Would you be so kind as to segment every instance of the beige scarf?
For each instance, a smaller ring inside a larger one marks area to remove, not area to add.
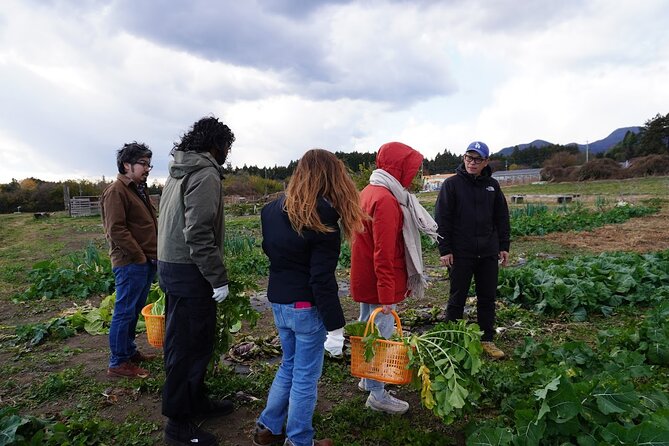
[[[406,265],[408,277],[407,288],[413,295],[419,298],[423,297],[427,282],[424,272],[420,231],[436,242],[438,237],[437,230],[437,224],[432,217],[423,207],[415,196],[407,191],[395,177],[381,169],[375,169],[370,176],[370,184],[384,187],[388,189],[398,201],[403,214],[403,225],[402,232],[405,245],[405,251]]]

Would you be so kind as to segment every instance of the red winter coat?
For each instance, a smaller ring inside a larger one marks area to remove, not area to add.
[[[356,235],[352,242],[350,280],[352,298],[357,302],[388,305],[398,303],[405,298],[407,291],[407,277],[404,242],[402,232],[403,216],[398,202],[389,190],[382,186],[368,185],[362,191],[360,197],[362,209],[373,218],[365,222],[365,231]],[[406,145],[396,141],[382,145],[376,157],[376,166],[395,177],[405,187],[409,186],[421,166],[423,155]]]

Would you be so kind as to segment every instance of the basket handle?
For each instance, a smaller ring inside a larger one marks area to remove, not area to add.
[[[383,307],[378,307],[372,312],[369,318],[364,332],[364,336],[368,336],[368,333],[372,331],[372,324],[374,324],[375,317],[382,311]],[[403,335],[402,329],[402,325],[399,316],[395,310],[391,310],[391,313],[394,317],[396,324],[396,330],[401,338]]]

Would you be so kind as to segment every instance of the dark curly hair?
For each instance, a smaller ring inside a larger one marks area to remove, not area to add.
[[[122,148],[117,151],[117,165],[119,173],[124,174],[126,173],[124,165],[125,162],[132,164],[136,163],[141,158],[145,157],[152,158],[152,151],[144,144],[135,142],[124,144]]]
[[[228,126],[219,121],[216,117],[211,116],[204,117],[194,123],[190,130],[182,136],[180,141],[175,143],[172,151],[172,155],[175,151],[192,152],[208,152],[215,148],[223,152],[230,148],[235,140],[235,136]]]

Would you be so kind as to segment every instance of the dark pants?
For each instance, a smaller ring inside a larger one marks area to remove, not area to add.
[[[201,413],[208,403],[204,381],[206,371],[213,354],[216,328],[216,303],[211,296],[185,297],[167,293],[166,298],[166,332],[164,344],[164,358],[166,377],[163,389],[162,410],[163,415],[176,420],[189,420],[194,414]]]
[[[494,335],[496,290],[498,282],[498,260],[497,256],[478,258],[454,257],[454,261],[450,271],[450,296],[447,307],[447,320],[451,321],[462,319],[465,305],[472,278],[474,278],[477,303],[477,322],[483,332],[482,341],[492,341]]]

